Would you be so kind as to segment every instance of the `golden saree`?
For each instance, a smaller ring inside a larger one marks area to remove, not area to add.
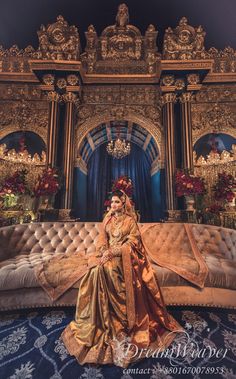
[[[75,356],[79,363],[114,364],[124,367],[137,360],[138,356],[131,350],[121,358],[120,350],[116,347],[128,338],[130,344],[138,349],[150,348],[163,350],[172,342],[178,332],[182,333],[183,329],[173,317],[167,312],[159,286],[145,252],[137,224],[133,218],[125,213],[118,217],[112,216],[106,218],[97,244],[97,257],[108,248],[112,248],[115,253],[112,259],[101,265],[91,266],[81,279],[77,303],[75,320],[70,323],[62,334],[63,341],[71,355]]]

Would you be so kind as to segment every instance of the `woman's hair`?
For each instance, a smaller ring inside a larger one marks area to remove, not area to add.
[[[120,200],[123,196],[124,198],[124,193],[119,190],[116,190],[111,193],[111,197],[116,196],[120,198]]]

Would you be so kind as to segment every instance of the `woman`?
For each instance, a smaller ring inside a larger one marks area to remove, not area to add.
[[[122,367],[126,367],[131,363],[143,358],[145,349],[164,349],[173,341],[178,331],[182,333],[183,329],[171,315],[167,312],[160,289],[156,280],[150,264],[147,259],[136,220],[136,215],[131,205],[129,197],[122,191],[117,191],[112,194],[111,208],[104,219],[101,232],[96,245],[97,253],[100,257],[100,264],[90,269],[81,280],[77,304],[75,320],[70,323],[62,334],[63,341],[71,355],[75,356],[80,364],[88,363],[103,364],[115,364]]]

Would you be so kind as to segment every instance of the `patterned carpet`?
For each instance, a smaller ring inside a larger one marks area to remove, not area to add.
[[[94,366],[90,365],[80,366],[73,357],[69,356],[60,338],[60,334],[64,328],[74,317],[74,308],[48,309],[43,309],[5,312],[0,315],[0,379],[115,379],[157,379],[190,378],[199,379],[203,378],[236,379],[236,310],[218,309],[213,308],[167,307],[171,314],[185,327],[186,333],[180,334],[170,346],[171,350],[165,352],[165,356],[154,355],[158,352],[152,352],[155,357],[146,357],[140,362],[125,369],[115,366]]]

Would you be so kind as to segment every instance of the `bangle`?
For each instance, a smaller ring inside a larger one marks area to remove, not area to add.
[[[104,257],[110,260],[113,258],[113,254],[112,254],[111,250],[107,249],[103,254],[102,256],[104,259]]]
[[[101,246],[100,251],[102,254],[107,250],[107,246],[106,245],[102,245],[104,246]]]
[[[120,246],[114,246],[111,250],[113,255],[116,256],[120,256],[121,254],[121,250]]]

